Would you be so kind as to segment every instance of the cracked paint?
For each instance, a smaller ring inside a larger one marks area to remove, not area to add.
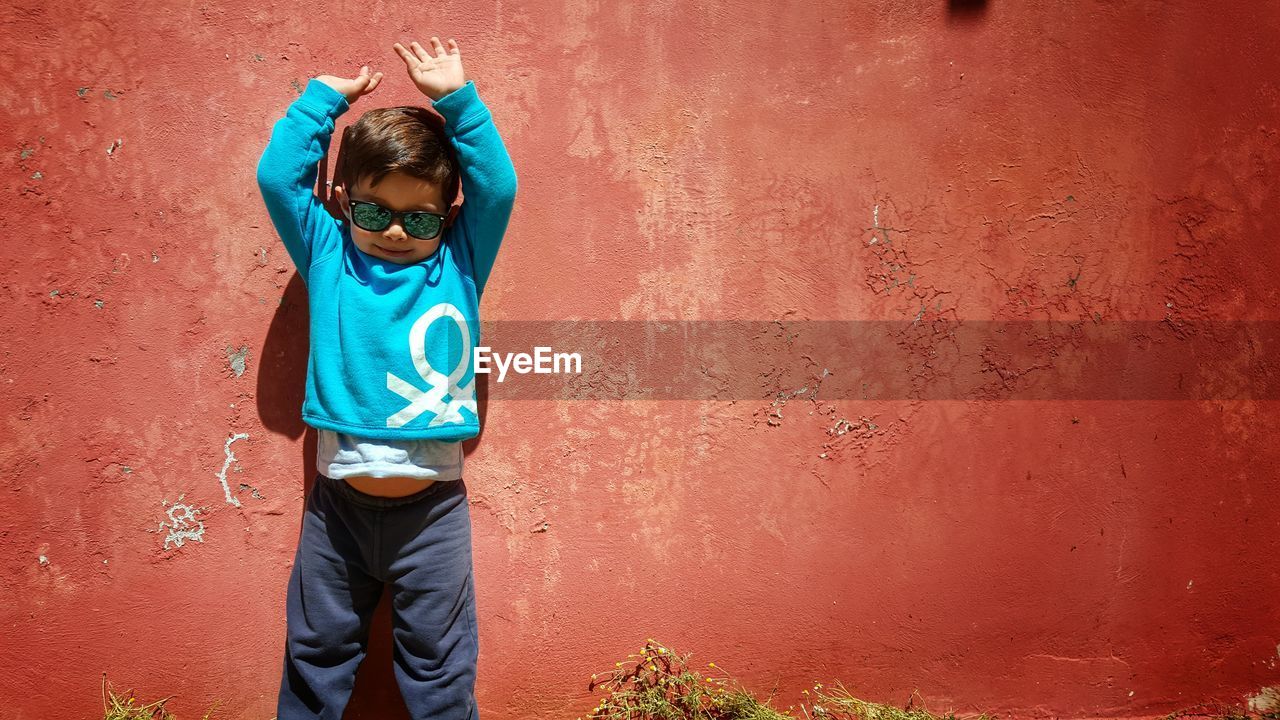
[[[472,55],[479,89],[528,181],[485,298],[488,322],[524,317],[639,321],[890,321],[886,353],[806,358],[780,341],[712,350],[697,397],[635,398],[628,364],[607,365],[562,396],[515,403],[496,386],[467,469],[475,527],[479,631],[500,661],[478,700],[499,718],[544,716],[586,699],[569,687],[575,669],[541,661],[574,647],[623,656],[615,638],[664,622],[704,644],[687,648],[731,667],[768,655],[783,703],[818,669],[887,698],[924,677],[930,706],[962,691],[965,707],[1013,717],[1140,717],[1222,695],[1270,707],[1280,683],[1273,652],[1277,504],[1280,404],[1252,398],[1181,402],[1009,400],[1009,394],[1062,371],[1086,381],[1099,369],[1075,351],[1086,335],[1025,336],[1026,344],[959,345],[961,323],[1166,321],[1172,331],[1119,343],[1119,368],[1155,345],[1171,351],[1224,317],[1260,328],[1257,346],[1193,356],[1225,396],[1273,375],[1278,347],[1263,332],[1277,315],[1280,205],[1280,58],[1264,50],[1280,20],[1276,3],[1176,3],[1156,12],[1140,3],[992,5],[992,12],[949,23],[947,2],[896,13],[874,4],[788,6],[784,52],[750,53],[760,14],[749,4],[582,4],[493,10],[493,44],[515,52]],[[124,14],[91,2],[71,25],[80,44],[101,49],[89,65],[65,62],[60,45],[25,41],[67,34],[68,12],[14,12],[5,28],[41,73],[14,73],[8,106],[13,207],[28,229],[8,245],[1,385],[10,421],[5,448],[9,611],[0,645],[41,649],[7,668],[13,688],[40,688],[17,705],[33,717],[57,717],[82,681],[62,670],[120,657],[142,678],[170,673],[172,657],[136,652],[139,638],[158,625],[181,630],[187,608],[225,609],[209,627],[235,643],[194,643],[180,673],[196,696],[244,687],[246,716],[271,717],[262,671],[279,672],[235,610],[261,616],[254,633],[283,630],[279,601],[293,549],[313,434],[298,415],[305,373],[307,296],[251,185],[207,179],[248,177],[274,120],[324,61],[340,31],[282,40],[259,52],[216,46],[274,18],[271,7]],[[191,26],[193,57],[226,57],[221,90],[251,89],[253,102],[231,107],[152,39]],[[223,433],[223,503],[245,510],[193,558],[178,545],[211,540],[204,471],[209,433]],[[570,70],[565,82],[544,82],[526,16],[544,11],[561,32],[550,64]],[[990,383],[960,402],[926,395],[975,365]],[[396,688],[384,664],[366,663],[352,709]],[[239,475],[234,441],[269,434],[273,457]],[[154,518],[153,495],[195,475],[193,498]],[[250,336],[264,354],[251,373],[227,333]],[[625,350],[651,368],[677,361],[638,343]],[[412,88],[362,100],[338,126]],[[128,536],[161,521],[162,550]],[[638,53],[648,59],[642,83],[621,82]],[[112,272],[122,252],[152,261]],[[116,86],[81,86],[84,73]],[[270,473],[271,499],[253,485]],[[727,367],[752,368],[739,385]],[[231,139],[192,148],[191,138]]]
[[[180,502],[185,496],[185,492],[172,506],[167,509],[168,523],[161,521],[157,529],[157,533],[168,527],[169,531],[164,540],[164,549],[168,550],[171,544],[181,548],[187,540],[204,543],[204,523],[195,516],[205,509]],[[168,505],[167,499],[161,503]]]
[[[246,358],[250,348],[246,345],[235,351],[231,346],[226,346],[226,353],[231,368],[237,377],[242,376],[246,368]]]
[[[225,457],[223,466],[217,474],[223,489],[226,502],[238,508],[242,506],[238,498],[234,497],[229,488],[226,478],[226,474],[232,463],[237,459],[231,449],[231,444],[236,441],[249,438],[249,433],[237,433],[226,439],[224,446]]]

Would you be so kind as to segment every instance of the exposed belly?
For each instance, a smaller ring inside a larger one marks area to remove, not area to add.
[[[387,477],[353,476],[345,478],[345,482],[358,491],[368,494],[385,497],[399,497],[409,495],[421,491],[437,481],[433,479],[420,479],[408,477]]]

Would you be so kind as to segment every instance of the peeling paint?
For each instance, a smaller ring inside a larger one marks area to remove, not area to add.
[[[782,413],[782,408],[788,401],[806,393],[808,388],[805,386],[789,393],[782,391],[778,392],[771,406],[771,410],[767,417],[768,424],[772,426],[777,426],[781,424],[783,418]]]
[[[236,461],[236,457],[231,450],[231,444],[237,440],[248,439],[249,433],[236,433],[227,439],[224,446],[225,459],[222,467],[217,475],[223,488],[226,502],[238,508],[241,507],[240,501],[231,494],[226,478],[226,474],[232,462]]]
[[[163,531],[166,527],[170,529],[164,541],[164,549],[169,549],[171,543],[181,548],[187,540],[204,543],[204,523],[196,518],[196,514],[202,512],[204,508],[196,507],[180,502],[185,496],[185,492],[167,511],[169,523],[161,522],[156,532]],[[162,503],[168,504],[167,500]]]
[[[242,346],[239,350],[235,350],[230,346],[225,347],[229,363],[236,376],[238,377],[242,376],[246,368],[246,357],[249,351],[248,345]]]
[[[265,499],[260,493],[259,489],[255,486],[245,483],[239,483],[239,490],[251,490],[252,495],[257,499]]]
[[[1050,3],[963,26],[944,21],[944,7],[890,17],[875,5],[789,8],[801,53],[764,53],[744,67],[737,39],[758,22],[750,5],[639,7],[584,4],[569,8],[564,56],[572,82],[545,84],[520,55],[493,58],[489,99],[499,126],[533,178],[485,300],[494,317],[756,319],[901,321],[898,348],[858,363],[771,353],[746,393],[668,402],[583,402],[568,391],[539,403],[513,402],[493,388],[486,432],[470,455],[481,632],[509,662],[479,700],[511,718],[554,714],[520,687],[564,684],[547,651],[592,645],[601,627],[663,623],[704,630],[705,650],[730,666],[775,650],[783,659],[768,681],[793,694],[812,665],[833,677],[857,675],[869,694],[889,694],[916,673],[939,690],[979,687],[1005,714],[1074,717],[1132,714],[1214,696],[1274,705],[1280,640],[1264,599],[1274,594],[1276,503],[1256,502],[1276,483],[1275,403],[1002,402],[1004,389],[1058,371],[1087,380],[1095,368],[1067,337],[1032,338],[1025,355],[955,341],[955,324],[984,321],[1250,318],[1261,328],[1276,308],[1274,227],[1280,147],[1275,61],[1261,48],[1280,8],[1259,2],[1237,11],[1191,2],[1159,14],[1122,2],[1087,16]],[[314,434],[296,414],[305,347],[306,294],[250,186],[203,187],[203,177],[247,177],[275,118],[333,36],[271,43],[271,53],[223,50],[232,86],[270,93],[241,116],[238,148],[187,159],[182,139],[225,130],[230,107],[172,117],[202,91],[198,72],[146,75],[151,40],[181,17],[121,14],[101,5],[75,27],[80,39],[110,43],[119,73],[94,74],[122,91],[75,86],[83,65],[35,60],[41,76],[17,75],[10,144],[23,156],[12,172],[33,237],[55,238],[78,252],[10,243],[9,339],[0,356],[10,407],[12,483],[6,489],[14,619],[2,643],[38,641],[50,662],[14,663],[12,685],[40,689],[18,707],[51,718],[71,679],[56,669],[127,654],[151,625],[180,629],[191,607],[233,609],[208,627],[228,638],[243,630],[234,611],[280,595],[297,531],[294,490],[263,501],[266,459],[243,467],[224,416],[279,445],[314,451]],[[207,695],[213,667],[228,686],[255,688],[262,666],[240,641],[171,656],[150,653],[133,669],[144,675],[177,670]],[[909,383],[938,387],[975,356],[990,364],[992,388],[970,403],[885,395],[862,367],[906,374]],[[217,472],[228,507],[252,498],[239,521],[191,505],[213,505],[201,478],[208,434],[222,433],[226,461]],[[195,55],[216,56],[216,40],[273,19],[270,6],[205,18]],[[566,246],[555,213],[536,212],[557,189],[535,177],[559,159],[581,227]],[[1223,386],[1275,370],[1273,346],[1249,355],[1200,358],[1204,369],[1235,363]],[[160,258],[147,242],[175,249],[169,268],[112,274],[112,254]],[[202,537],[212,514],[220,543],[177,565],[140,567]],[[617,82],[636,41],[650,53],[648,93]],[[21,38],[54,36],[66,17],[26,12],[8,28]],[[395,680],[369,663],[351,705],[367,709]],[[527,11],[504,3],[495,10],[495,37],[524,40]],[[91,154],[117,131],[134,136],[130,157],[103,164]],[[88,610],[116,621],[94,644],[68,631]],[[249,331],[265,350],[253,376],[229,339]],[[186,490],[196,497],[172,507],[155,539],[154,494]],[[105,189],[91,221],[67,213],[82,186]],[[1172,46],[1200,60],[1174,72],[1150,72]],[[624,366],[583,385],[591,392],[632,386]],[[123,550],[115,573],[71,542]],[[713,380],[738,362],[727,345],[702,372]],[[270,717],[272,698],[252,693],[244,714]],[[79,298],[102,302],[111,291],[114,313],[88,313]],[[362,100],[353,114],[398,100],[395,93]],[[1097,461],[1122,447],[1129,473]],[[1133,354],[1177,338],[1135,337]],[[138,591],[167,594],[140,614]],[[254,622],[271,633],[285,622],[279,612]],[[1061,652],[1062,659],[1021,660],[1026,652]],[[58,146],[30,143],[46,127]],[[1166,209],[1150,195],[1184,198]],[[1114,649],[1134,667],[1103,659]]]

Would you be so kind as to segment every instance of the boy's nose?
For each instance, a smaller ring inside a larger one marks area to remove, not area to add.
[[[392,222],[384,232],[384,236],[390,239],[404,239],[407,235],[402,226],[400,221],[397,220]]]

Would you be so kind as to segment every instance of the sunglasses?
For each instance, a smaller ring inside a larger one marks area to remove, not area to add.
[[[367,231],[380,232],[386,229],[397,218],[401,219],[404,229],[409,235],[422,240],[432,240],[440,234],[446,221],[446,215],[427,211],[396,212],[375,203],[350,199],[352,218],[355,225]]]

